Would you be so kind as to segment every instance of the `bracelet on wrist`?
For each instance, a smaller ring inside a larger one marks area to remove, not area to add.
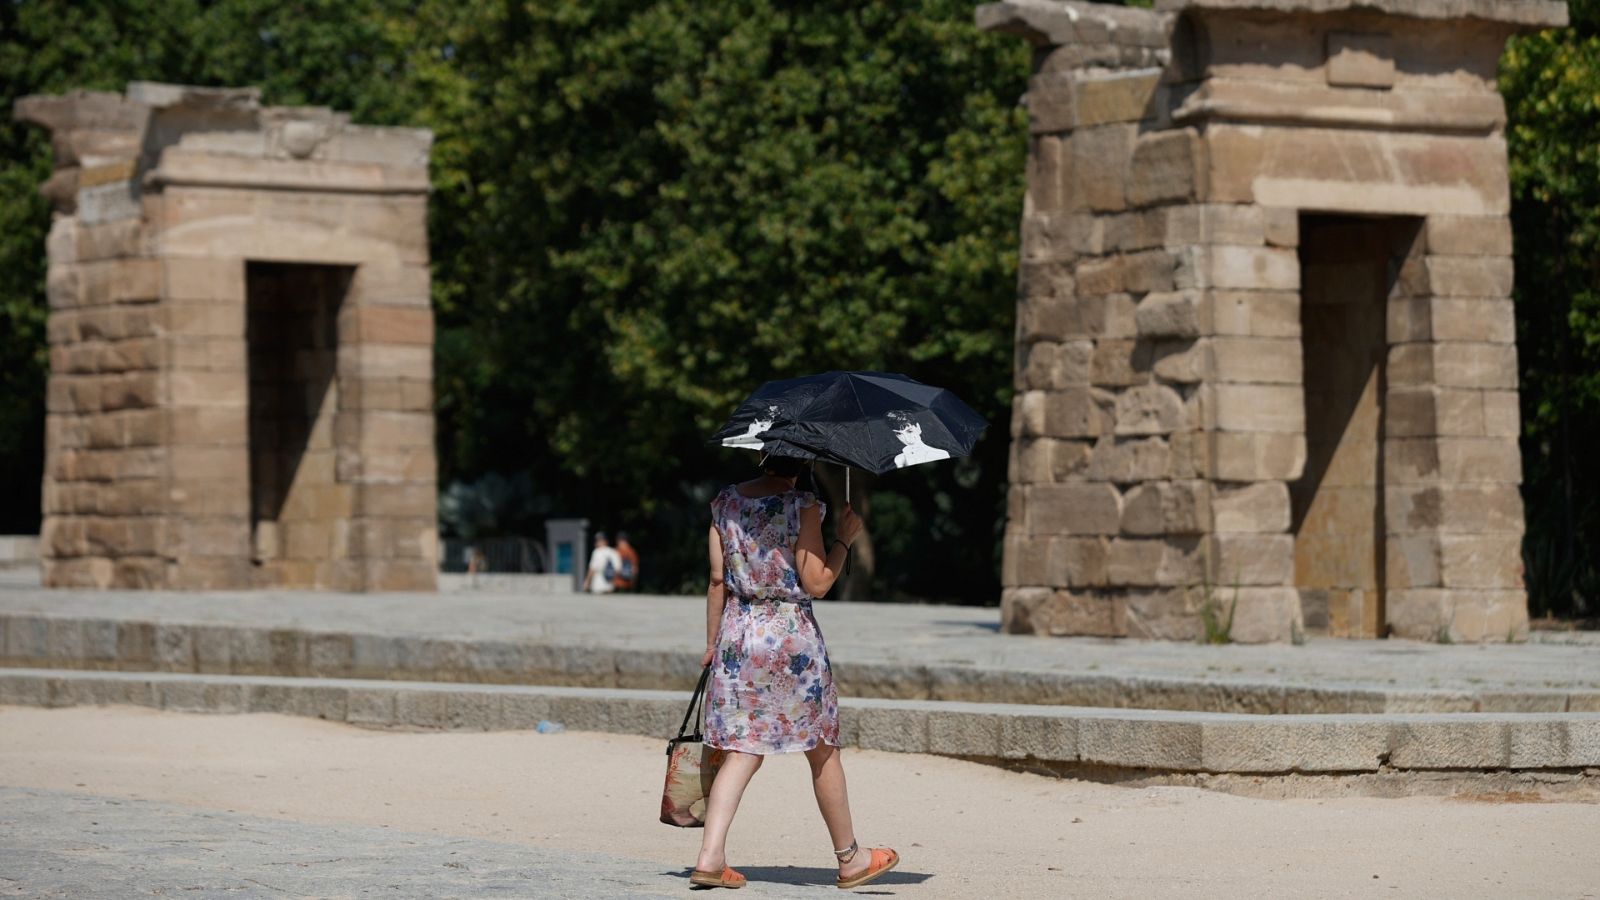
[[[850,549],[850,545],[843,540],[838,538],[836,538],[832,544],[840,545],[844,546],[848,553]]]

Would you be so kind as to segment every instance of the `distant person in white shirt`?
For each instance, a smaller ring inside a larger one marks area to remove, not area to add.
[[[622,560],[617,550],[609,545],[608,537],[602,532],[597,532],[594,538],[594,548],[591,555],[584,581],[585,589],[592,593],[608,593],[614,591],[614,582],[622,566]]]

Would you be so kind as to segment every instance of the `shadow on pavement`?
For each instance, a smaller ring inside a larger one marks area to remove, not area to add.
[[[735,866],[734,868],[748,879],[749,886],[764,883],[833,887],[837,879],[837,868],[781,866]],[[894,885],[920,884],[930,879],[933,875],[896,869],[868,884],[854,890],[855,894],[869,894]],[[693,869],[685,868],[662,874],[687,880]],[[691,889],[717,890],[711,887],[691,886]]]

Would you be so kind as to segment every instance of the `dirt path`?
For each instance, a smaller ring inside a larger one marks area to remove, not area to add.
[[[905,859],[900,876],[880,890],[902,897],[1308,897],[1600,897],[1600,805],[1579,803],[1479,803],[1431,798],[1304,800],[1262,800],[1181,788],[1125,788],[1050,779],[935,757],[849,751],[847,762],[860,839],[896,845]],[[0,707],[0,786],[138,799],[316,825],[361,825],[562,851],[606,854],[674,873],[692,861],[699,834],[655,823],[664,760],[661,740],[597,734],[473,733],[388,733],[289,717],[186,715],[123,707],[52,710]],[[778,758],[763,769],[749,790],[729,848],[733,863],[746,869],[759,896],[823,896],[831,856],[801,758]],[[632,885],[637,893],[682,893],[683,879],[666,873]],[[0,830],[0,861],[9,838]]]

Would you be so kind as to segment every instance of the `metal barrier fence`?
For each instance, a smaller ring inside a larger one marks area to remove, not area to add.
[[[447,538],[443,540],[440,568],[444,573],[463,573],[468,571],[468,562],[473,552],[480,555],[477,571],[499,573],[541,573],[550,571],[550,561],[545,546],[540,542],[529,538],[515,537],[498,537],[473,540]]]

